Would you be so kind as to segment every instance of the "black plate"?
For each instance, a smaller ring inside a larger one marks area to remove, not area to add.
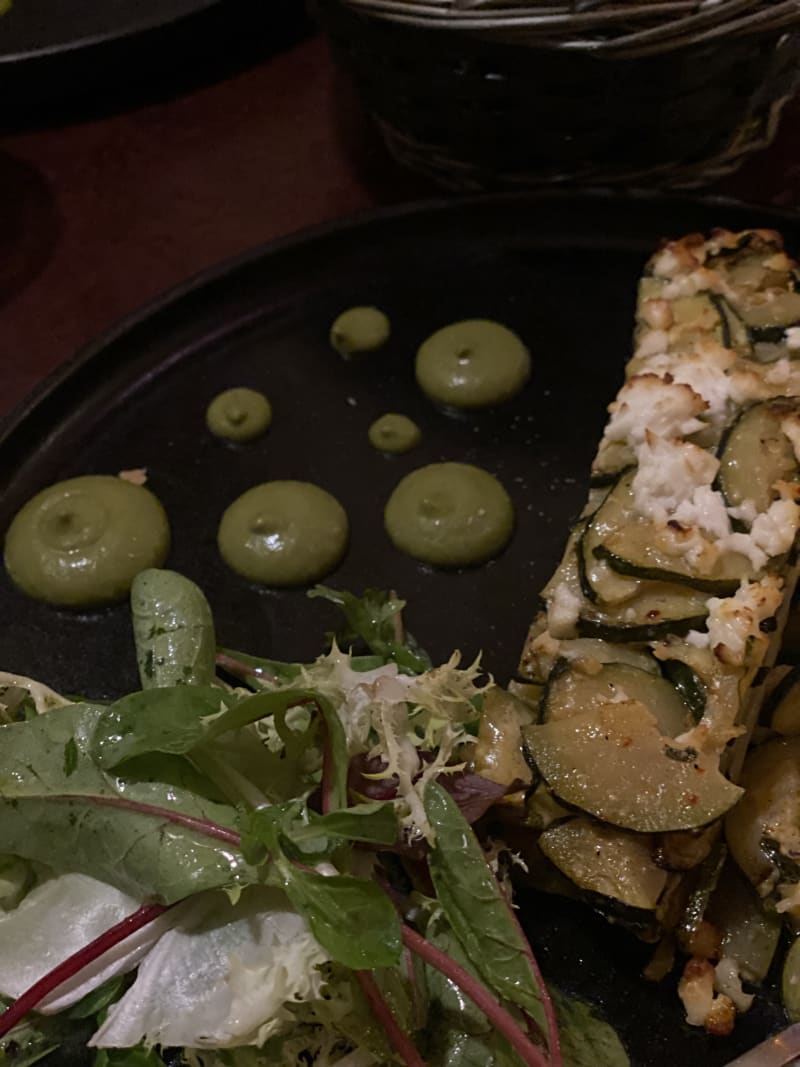
[[[333,491],[351,514],[350,553],[328,582],[358,591],[368,586],[393,587],[408,599],[407,624],[437,660],[459,647],[468,658],[483,650],[485,666],[501,680],[511,677],[538,595],[559,557],[570,520],[583,503],[590,460],[629,353],[635,287],[645,259],[661,237],[717,227],[778,226],[794,249],[800,248],[800,221],[773,212],[716,201],[555,194],[544,197],[513,196],[408,208],[326,228],[255,252],[198,279],[121,325],[50,382],[7,424],[0,440],[0,530],[34,491],[63,477],[143,466],[170,516],[175,539],[168,564],[200,582],[210,598],[222,643],[280,658],[313,658],[335,617],[325,604],[307,599],[302,591],[276,592],[256,588],[226,570],[215,549],[216,523],[224,507],[248,486],[273,478],[310,479]],[[582,908],[538,896],[526,899],[526,920],[548,974],[602,1003],[628,1044],[636,1067],[723,1063],[782,1023],[781,1011],[768,996],[742,1020],[733,1039],[715,1042],[683,1025],[676,997],[638,978],[648,950]],[[518,523],[512,545],[494,564],[458,573],[435,572],[393,551],[382,529],[382,506],[399,478],[418,465],[447,458],[475,462],[497,474],[516,502]],[[126,606],[84,615],[56,611],[20,595],[0,576],[3,665],[61,688],[106,698],[137,685]],[[515,401],[495,412],[451,418],[431,407],[414,385],[413,357],[418,344],[438,326],[463,317],[497,318],[518,332],[532,349],[534,370],[530,384]],[[205,432],[204,409],[215,392],[238,383],[266,390],[276,417],[268,437],[245,447],[227,447]],[[391,315],[394,334],[383,352],[346,364],[327,345],[328,326],[339,311],[355,303],[379,304]],[[365,434],[372,419],[386,410],[405,411],[423,427],[422,446],[404,457],[388,458],[370,449]]]
[[[293,39],[308,26],[302,0],[14,0],[11,9],[0,18],[0,129],[12,129],[34,124],[58,122],[102,114],[172,94],[225,75],[267,56]]]

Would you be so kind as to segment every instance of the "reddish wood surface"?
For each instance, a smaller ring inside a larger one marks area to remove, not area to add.
[[[337,76],[323,40],[314,37],[227,81],[157,104],[94,121],[0,138],[0,412],[8,411],[51,370],[124,315],[198,271],[254,245],[308,226],[380,204],[432,195],[432,187],[395,167],[365,127],[344,83]],[[800,107],[788,111],[776,144],[717,189],[756,201],[800,206]]]

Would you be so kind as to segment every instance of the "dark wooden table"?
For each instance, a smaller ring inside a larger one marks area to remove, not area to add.
[[[308,226],[378,205],[438,194],[431,187],[395,167],[366,128],[321,39],[312,37],[223,82],[108,117],[0,137],[0,412],[10,411],[45,375],[114,322],[187,277],[246,248]],[[715,190],[763,203],[800,206],[800,106],[788,109],[776,144]]]

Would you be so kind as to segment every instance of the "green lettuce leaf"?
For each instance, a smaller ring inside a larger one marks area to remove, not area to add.
[[[232,699],[219,688],[189,685],[178,685],[134,692],[111,705],[99,719],[94,733],[95,757],[99,766],[110,770],[127,760],[148,752],[184,754],[194,747],[230,703]]]
[[[321,719],[330,753],[329,797],[333,807],[345,807],[347,802],[348,753],[344,729],[333,705],[325,696],[312,689],[288,689],[272,692],[260,692],[241,700],[212,687],[181,686],[154,689],[131,694],[104,711],[95,727],[92,753],[97,763],[107,771],[120,767],[130,759],[149,753],[187,754],[201,746],[208,748],[216,739],[231,735],[266,718],[274,720],[275,729],[284,745],[295,745],[297,758],[308,748],[308,740],[287,727],[286,714],[290,709],[305,705]],[[257,738],[247,737],[247,745],[251,748],[259,743]]]
[[[499,996],[526,1011],[546,1031],[546,1021],[535,976],[530,964],[526,946],[474,833],[449,794],[433,781],[425,790],[425,812],[436,836],[429,858],[429,869],[439,903],[470,959],[484,980]]]
[[[305,917],[315,938],[333,960],[353,969],[369,969],[397,966],[401,957],[401,926],[396,911],[386,894],[374,883],[346,875],[325,876],[307,868],[301,868],[289,858],[293,851],[292,842],[281,832],[286,811],[266,809],[247,815],[243,837],[244,855],[255,863],[260,859],[259,846],[267,851],[271,860],[269,880],[282,888],[297,911]]]
[[[270,850],[276,847],[276,829],[291,859],[302,860],[305,853],[329,854],[347,841],[388,846],[394,844],[398,836],[398,822],[392,802],[368,802],[323,815],[308,809],[304,801],[298,800],[254,811],[240,812],[239,823],[242,833],[242,851],[250,863],[259,864],[264,862]]]
[[[97,798],[126,799],[164,808],[233,829],[235,825],[235,811],[141,769],[137,777],[113,778],[93,762],[94,731],[105,709],[87,704],[67,706],[31,721],[0,726],[0,851],[44,863],[57,871],[86,873],[140,899],[149,898],[171,903],[204,889],[247,884],[256,877],[237,848],[188,828],[146,814],[97,802]],[[157,772],[168,758],[174,770],[174,758],[161,757],[152,764]],[[65,761],[65,750],[75,753],[72,760]]]

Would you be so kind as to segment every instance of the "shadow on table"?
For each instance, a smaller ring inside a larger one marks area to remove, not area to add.
[[[225,0],[175,22],[88,46],[26,57],[14,62],[0,62],[0,134],[97,118],[172,97],[217,82],[266,59],[306,36],[312,30],[302,0]]]
[[[45,178],[30,165],[4,152],[0,152],[0,286],[0,308],[16,294],[24,289],[46,266],[57,243],[61,230],[61,222],[52,192]],[[6,358],[20,358],[22,354],[5,353]]]

